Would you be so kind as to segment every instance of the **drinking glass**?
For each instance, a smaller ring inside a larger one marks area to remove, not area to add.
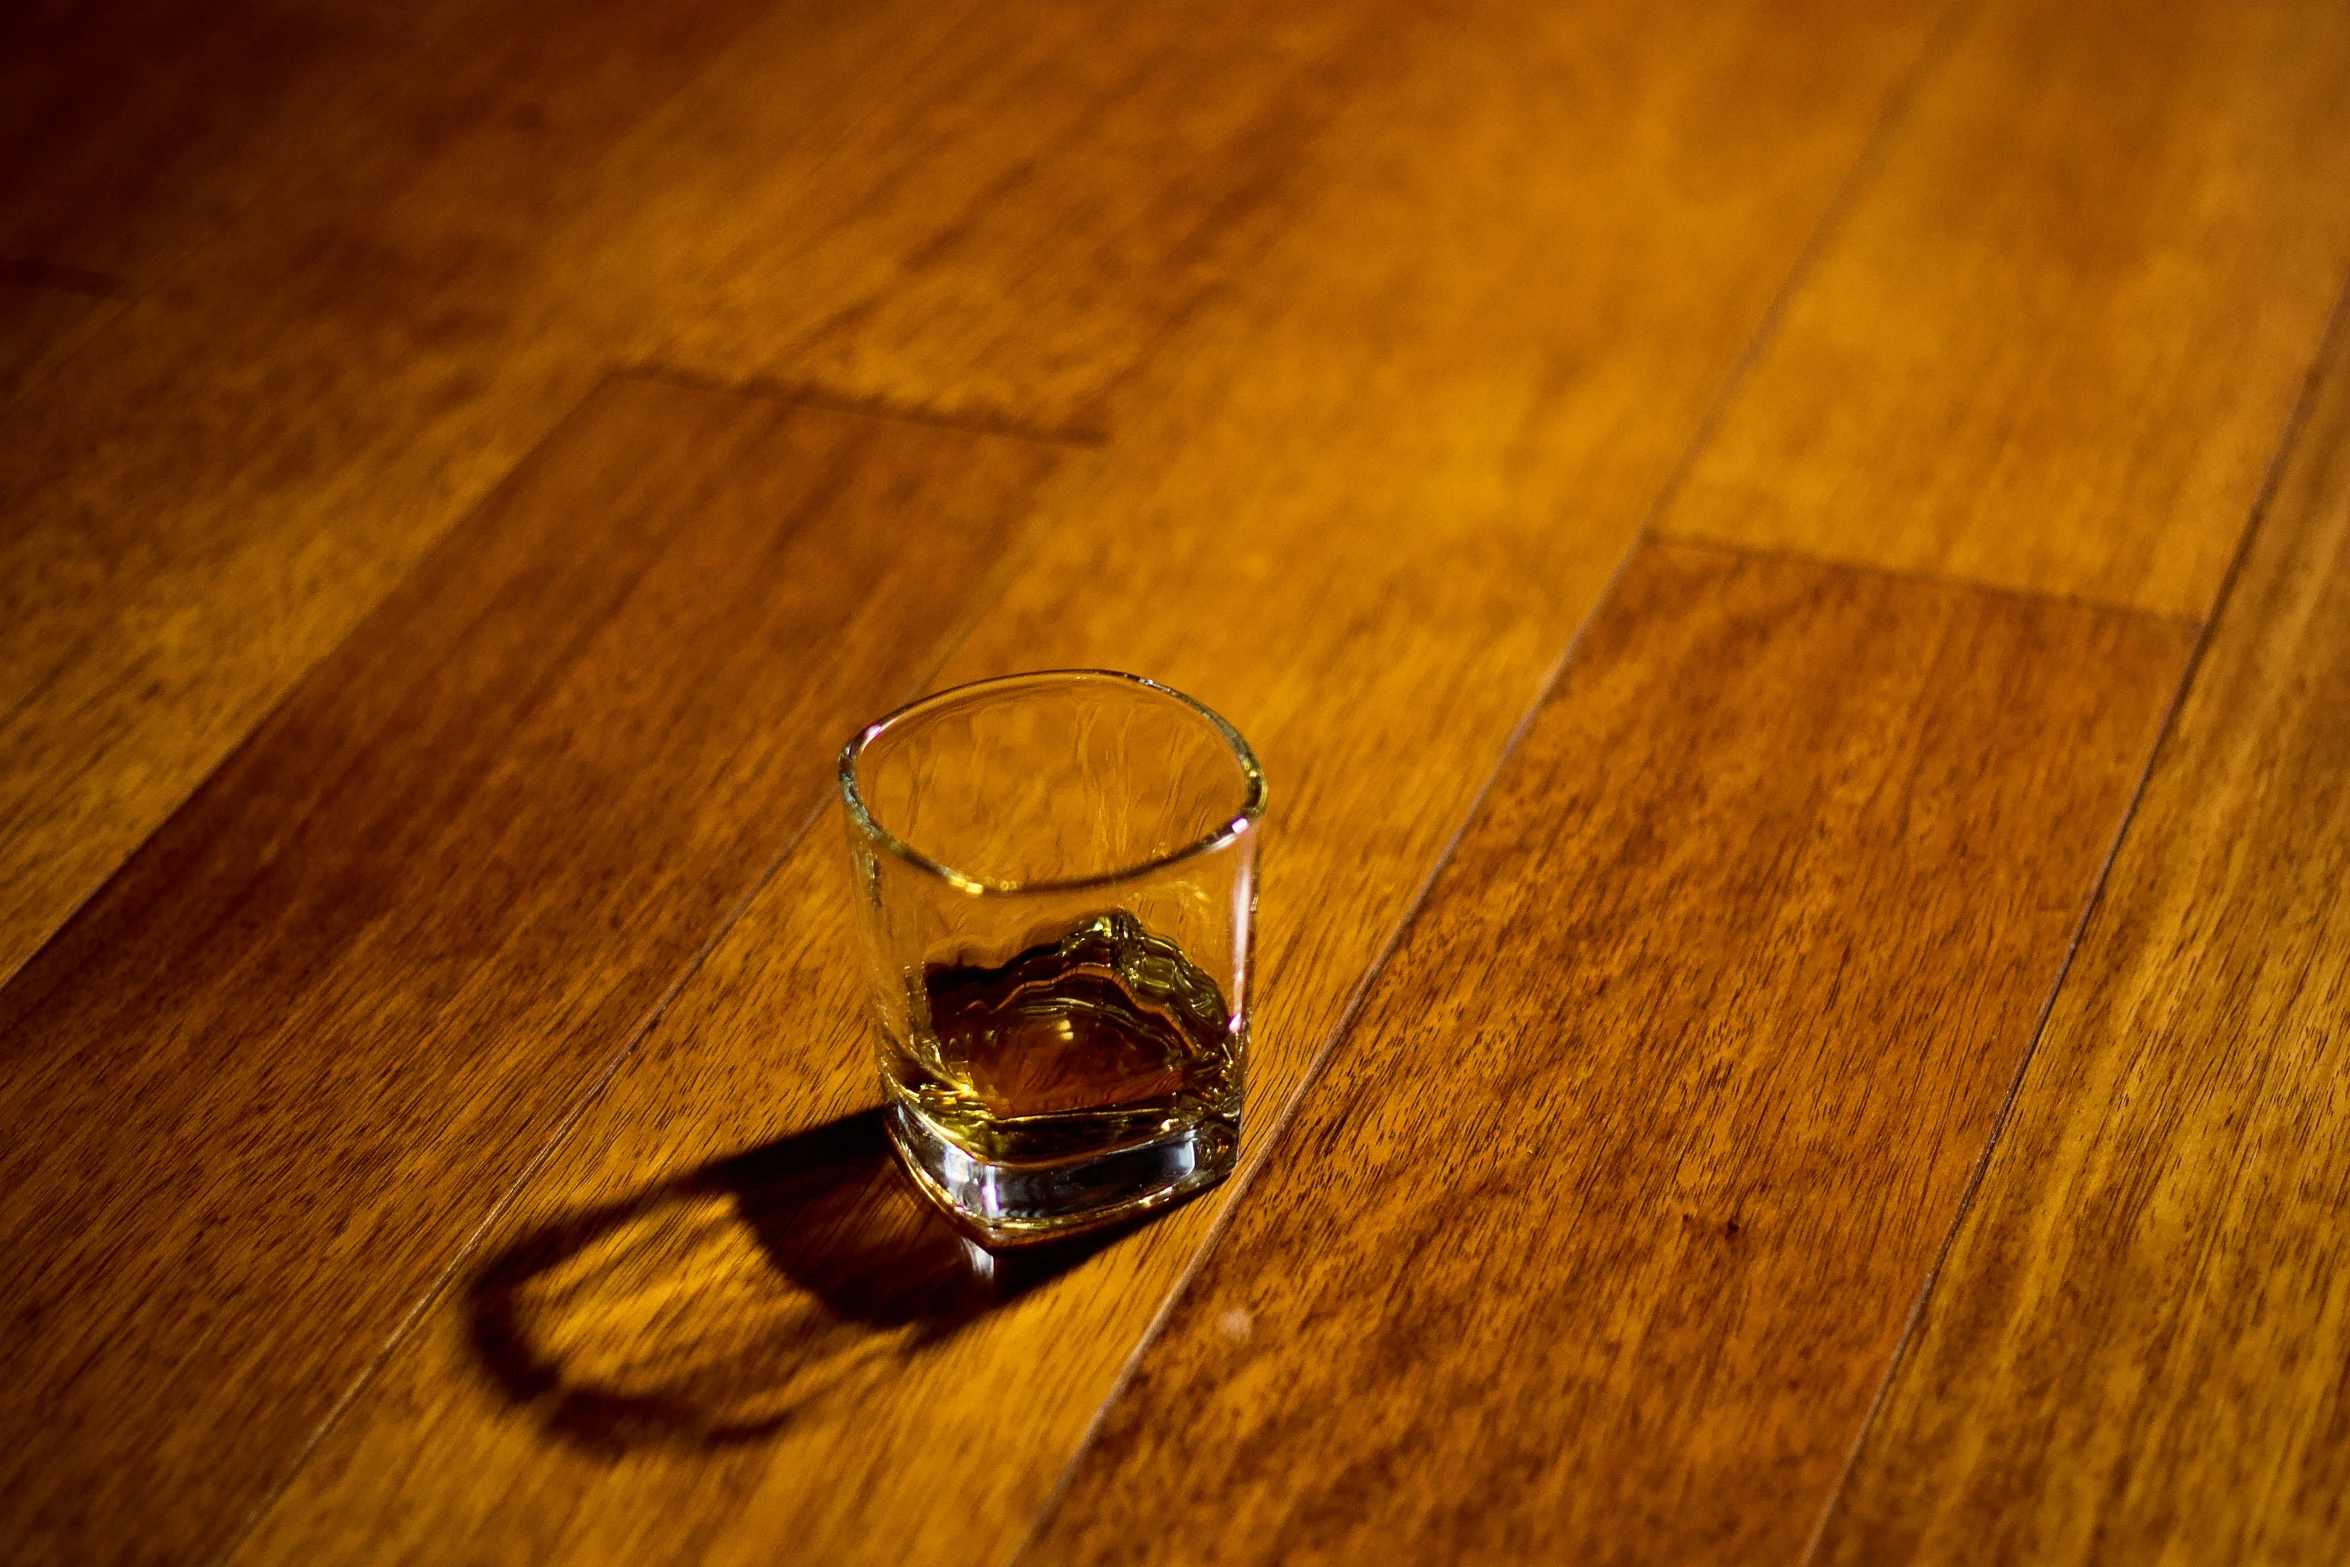
[[[869,725],[842,752],[839,775],[892,1144],[915,1182],[967,1235],[998,1248],[1068,1235],[1166,1205],[1225,1176],[1237,1152],[1246,1071],[1251,933],[1264,779],[1250,748],[1230,724],[1192,699],[1143,677],[1100,670],[1060,670],[990,679],[931,695]]]

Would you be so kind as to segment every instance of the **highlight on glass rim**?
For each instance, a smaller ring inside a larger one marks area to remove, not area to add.
[[[1244,740],[1219,716],[1165,685],[1112,671],[1072,670],[1012,676],[941,691],[868,726],[844,751],[839,772],[892,1142],[920,1189],[973,1238],[997,1247],[1047,1240],[1133,1218],[1224,1177],[1236,1156],[1246,1081],[1251,940],[1264,776]]]

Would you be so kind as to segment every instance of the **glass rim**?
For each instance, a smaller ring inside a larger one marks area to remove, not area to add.
[[[1261,817],[1267,794],[1262,769],[1251,747],[1234,726],[1205,704],[1161,682],[1126,672],[1096,668],[1067,668],[1023,672],[971,681],[921,696],[865,726],[843,748],[838,761],[838,784],[851,820],[863,834],[901,861],[971,896],[1045,894],[1084,890],[1118,884],[1226,846],[1250,832]],[[1246,792],[1240,809],[1212,831],[1172,850],[1105,872],[1059,880],[1013,881],[975,876],[929,856],[882,825],[872,813],[858,787],[857,764],[868,747],[893,728],[951,700],[998,688],[1043,683],[1075,684],[1089,681],[1111,681],[1139,687],[1175,701],[1212,725],[1222,735],[1242,775]]]

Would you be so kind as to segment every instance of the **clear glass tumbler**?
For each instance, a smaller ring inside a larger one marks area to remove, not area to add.
[[[1260,767],[1242,737],[1215,713],[1167,687],[1127,674],[1079,669],[1026,674],[970,684],[927,697],[870,725],[843,750],[839,773],[892,1139],[913,1180],[967,1233],[993,1247],[1050,1239],[1161,1207],[1228,1174],[1236,1154],[1244,1089],[1257,830],[1266,795]]]

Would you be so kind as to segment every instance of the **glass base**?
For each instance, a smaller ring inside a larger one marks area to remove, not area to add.
[[[1045,1242],[1112,1225],[1173,1203],[1224,1178],[1234,1166],[1238,1140],[1236,1125],[1223,1121],[1206,1122],[1115,1152],[1050,1163],[1005,1163],[978,1159],[942,1136],[902,1101],[890,1105],[884,1118],[894,1151],[918,1187],[963,1232],[993,1249]]]

